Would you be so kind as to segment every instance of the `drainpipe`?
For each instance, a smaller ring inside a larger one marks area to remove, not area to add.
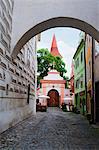
[[[85,46],[86,44],[86,32],[85,34],[85,38],[84,41],[85,39],[84,44],[84,60],[85,72],[85,92],[86,104],[86,112],[87,110],[87,80],[86,75],[87,71],[86,64],[86,50],[85,52],[86,48]]]

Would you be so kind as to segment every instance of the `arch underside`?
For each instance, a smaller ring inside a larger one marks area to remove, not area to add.
[[[60,27],[69,27],[79,29],[85,32],[90,35],[95,39],[98,41],[99,41],[99,31],[97,30],[92,26],[85,22],[84,21],[73,18],[65,17],[56,17],[58,18],[53,18],[42,22],[33,27],[26,32],[17,43],[12,52],[12,57],[15,58],[16,58],[17,54],[19,53],[21,49],[31,38],[44,31],[51,28]]]

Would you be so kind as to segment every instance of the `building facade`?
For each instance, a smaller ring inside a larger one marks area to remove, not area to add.
[[[46,76],[41,80],[40,81],[42,89],[39,89],[38,94],[41,95],[39,94],[43,95],[42,94],[47,96],[47,95],[51,98],[49,99],[48,100],[47,106],[48,104],[48,106],[59,107],[63,104],[61,103],[64,103],[65,91],[65,86],[66,82],[63,78],[63,77],[60,76],[60,73],[55,70],[51,70],[48,72],[48,76]],[[61,58],[62,58],[61,54],[60,54],[58,49],[55,35],[53,35],[51,46],[50,53],[52,56],[57,57],[57,56]],[[53,64],[53,69],[54,67],[54,62]]]
[[[0,0],[0,47],[3,51],[5,54],[5,50],[6,51],[10,52],[11,44],[11,40],[12,26],[12,18],[13,14],[14,0]]]
[[[94,70],[93,65],[93,41],[92,37],[87,34],[86,33],[85,44],[85,52],[86,66],[86,99],[87,97],[86,102],[86,108],[87,114],[91,116],[90,119],[91,121],[94,120],[94,92],[93,85],[94,87],[93,78],[93,68]]]
[[[84,115],[86,111],[86,100],[85,85],[85,66],[84,51],[84,39],[82,38],[79,45],[78,46],[76,53],[75,53],[73,58],[74,60],[74,84],[75,90],[74,88],[75,92],[75,105],[78,109],[79,111],[80,109],[80,113]]]
[[[90,115],[90,122],[94,123],[99,122],[99,93],[98,95],[99,91],[99,64],[98,66],[99,62],[99,42],[95,41],[90,35],[86,34],[85,39],[85,54],[86,66],[85,64],[86,72],[86,111],[88,115],[89,117]]]
[[[74,94],[75,96],[74,87],[74,62],[72,61],[71,69],[71,73],[69,81],[69,85],[70,95],[72,98],[72,103],[74,106]]]
[[[94,73],[95,83],[95,109],[96,113],[95,116],[96,122],[99,122],[99,42],[95,41],[95,58],[94,69],[95,73],[94,71],[95,75]],[[95,70],[95,68],[96,68],[96,69]]]
[[[71,93],[74,93],[74,62],[72,62],[71,69],[71,73],[69,81],[69,85],[71,90]]]
[[[47,104],[50,108],[50,106],[53,107],[61,107],[62,103],[64,103],[65,91],[65,85],[66,81],[60,76],[60,73],[55,70],[50,70],[52,71],[48,72],[48,76],[44,77],[45,78],[40,81],[41,82],[42,92],[43,95],[47,95],[51,98],[47,100],[49,101],[48,102]]]
[[[1,132],[14,125],[28,116],[29,114],[36,113],[35,95],[36,91],[36,70],[37,66],[36,61],[36,49],[37,37],[35,37],[28,42],[21,50],[16,59],[12,59],[10,53],[11,48],[10,46],[11,42],[12,22],[13,13],[14,1],[12,0],[0,0],[0,132]]]

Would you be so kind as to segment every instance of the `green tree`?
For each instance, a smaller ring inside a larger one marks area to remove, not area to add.
[[[37,51],[37,55],[38,69],[39,76],[38,77],[38,85],[40,81],[40,79],[41,79],[48,74],[48,72],[52,69],[56,69],[59,73],[60,71],[60,75],[65,79],[66,79],[65,74],[67,72],[65,68],[65,64],[62,59],[63,58],[57,57],[59,56],[56,57],[52,56],[48,50],[49,49],[41,49]]]

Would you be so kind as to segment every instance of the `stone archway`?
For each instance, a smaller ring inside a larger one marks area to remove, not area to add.
[[[99,12],[99,1],[97,0],[71,0],[59,0],[55,1],[51,0],[38,0],[40,1],[34,0],[15,0],[14,3],[13,16],[12,35],[11,45],[12,55],[13,57],[16,56],[24,44],[30,39],[39,33],[53,27],[63,27],[61,26],[67,27],[71,27],[79,29],[86,32],[88,34],[89,34],[95,39],[99,41],[99,18],[98,20]]]
[[[48,97],[49,95],[50,99],[48,99],[48,107],[59,107],[59,94],[57,90],[53,89],[48,92]]]
[[[78,29],[83,31],[90,35],[95,39],[98,41],[99,41],[99,31],[96,29],[91,25],[86,22],[83,21],[75,18],[67,17],[55,17],[57,18],[52,18],[42,22],[38,24],[31,28],[23,34],[12,49],[13,50],[11,55],[12,55],[13,58],[16,58],[17,54],[19,53],[21,49],[30,39],[38,34],[51,28],[60,27],[70,27]]]

